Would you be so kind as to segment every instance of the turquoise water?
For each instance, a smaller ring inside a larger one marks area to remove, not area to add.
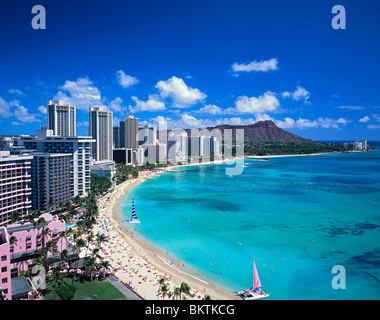
[[[230,177],[225,175],[226,165],[210,165],[179,168],[178,172],[169,172],[140,184],[124,199],[124,216],[129,219],[132,196],[135,200],[136,211],[142,223],[133,226],[140,235],[163,250],[168,251],[175,264],[180,260],[187,266],[191,267],[200,275],[214,283],[220,283],[232,290],[241,290],[252,285],[252,262],[254,256],[264,290],[270,293],[272,299],[380,299],[380,150],[375,152],[298,157],[271,158],[267,161],[246,160],[243,175]],[[334,276],[332,269],[334,265],[342,265],[346,272],[346,289],[333,289],[331,283]]]

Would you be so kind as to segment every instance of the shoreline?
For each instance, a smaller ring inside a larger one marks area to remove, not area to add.
[[[139,268],[140,275],[136,276],[132,275],[131,272],[127,273],[125,268],[121,268],[114,273],[122,281],[129,284],[139,295],[148,300],[153,300],[157,299],[158,280],[162,277],[168,279],[167,285],[171,290],[174,286],[179,287],[182,282],[186,282],[190,286],[195,297],[186,296],[187,299],[203,299],[205,295],[209,295],[212,299],[221,300],[229,300],[240,299],[237,295],[229,289],[219,285],[211,284],[208,279],[204,279],[189,267],[184,269],[172,267],[176,265],[171,262],[170,256],[147,241],[139,236],[135,237],[135,233],[125,226],[122,222],[121,200],[136,186],[146,180],[154,177],[154,173],[143,171],[143,177],[126,181],[110,194],[98,200],[100,204],[101,217],[109,219],[110,223],[110,236],[114,230],[118,236],[119,244],[123,249],[122,252],[118,251],[111,256],[107,256],[109,252],[105,252],[104,256],[111,259],[112,266],[121,261],[127,261],[127,256],[135,259],[128,259],[127,265],[133,265],[131,260],[135,260],[139,266],[144,265],[145,269]],[[150,278],[148,282],[142,282],[140,278]],[[105,209],[101,207],[105,205],[108,200],[108,204]],[[163,170],[163,173],[170,170]],[[123,262],[119,265],[125,265]],[[111,239],[115,240],[115,236]]]
[[[157,299],[158,280],[162,277],[167,279],[166,283],[171,290],[174,286],[179,287],[182,282],[186,282],[191,288],[196,299],[203,299],[205,295],[209,295],[212,299],[219,300],[241,300],[236,294],[229,289],[219,284],[212,284],[210,280],[202,278],[198,272],[187,266],[183,269],[178,267],[184,262],[180,261],[176,268],[172,260],[178,261],[178,259],[171,259],[170,255],[162,249],[158,249],[155,245],[143,238],[123,224],[122,207],[121,201],[133,188],[146,180],[157,176],[153,171],[141,171],[138,178],[130,179],[115,187],[112,193],[98,199],[98,204],[101,219],[109,219],[109,239],[112,239],[111,244],[115,241],[119,249],[112,251],[109,246],[110,251],[101,248],[104,256],[111,259],[111,265],[115,268],[115,263],[120,265],[116,269],[115,275],[122,281],[129,284],[142,298],[149,300],[153,300]],[[254,156],[250,156],[221,160],[211,161],[203,163],[194,163],[179,165],[173,165],[157,170],[159,174],[172,171],[180,167],[197,166],[215,164],[222,164],[237,160],[301,156],[321,155],[341,152],[330,152],[326,153],[286,155]],[[103,228],[98,224],[95,228]],[[187,299],[193,299],[192,297],[186,296]]]

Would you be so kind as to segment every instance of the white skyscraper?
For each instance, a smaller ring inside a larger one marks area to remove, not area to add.
[[[157,130],[156,126],[152,125],[145,125],[147,126],[140,127],[138,132],[139,136],[138,140],[140,145],[144,144],[155,145],[157,142]]]
[[[127,116],[126,118],[120,121],[120,147],[123,148],[130,148],[134,149],[138,147],[139,146],[138,139],[138,125],[139,119],[132,116]]]
[[[113,153],[112,149],[113,141],[113,121],[112,112],[104,110],[100,107],[91,107],[89,114],[89,136],[90,136],[97,141],[91,144],[91,155],[95,161],[113,160]]]
[[[64,102],[61,100],[49,100],[47,103],[47,130],[53,130],[53,134],[59,136],[76,136],[76,107],[73,105],[64,105]]]

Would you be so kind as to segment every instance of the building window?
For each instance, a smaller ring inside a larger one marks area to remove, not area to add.
[[[2,280],[2,284],[8,283],[8,279],[7,278],[3,278]]]
[[[1,261],[6,261],[7,260],[7,256],[5,255],[6,256],[1,256]]]
[[[18,268],[13,268],[15,269],[11,269],[11,278],[19,277],[18,276]]]
[[[1,270],[1,272],[7,272],[7,267],[2,267]]]

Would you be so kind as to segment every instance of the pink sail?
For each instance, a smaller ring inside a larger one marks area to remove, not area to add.
[[[254,263],[254,289],[262,287],[261,283],[260,282],[259,276],[256,268],[255,261]]]

